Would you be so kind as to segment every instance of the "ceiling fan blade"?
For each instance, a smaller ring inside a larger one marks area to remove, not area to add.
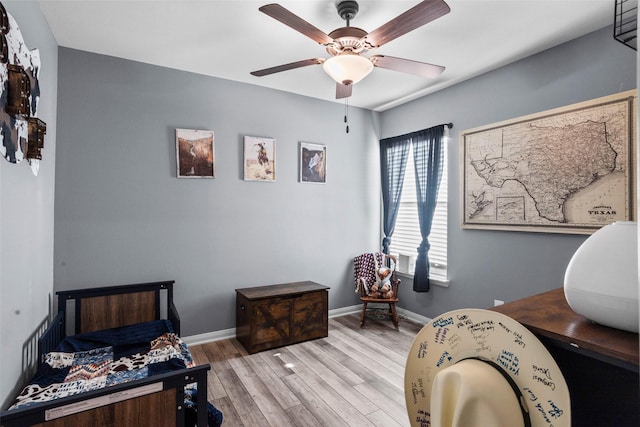
[[[352,95],[352,89],[353,85],[345,85],[340,83],[336,83],[336,99],[341,99],[349,97]]]
[[[315,65],[322,64],[325,60],[322,58],[311,58],[313,59],[308,59],[294,62],[277,66],[255,71],[251,72],[250,74],[255,76],[260,77],[284,71],[290,70],[307,66],[311,65]]]
[[[275,3],[265,5],[259,8],[260,11],[288,26],[308,37],[320,44],[325,45],[333,42],[333,39],[316,27],[299,17],[280,5]]]
[[[369,34],[363,38],[375,48],[383,45],[446,14],[451,10],[444,0],[425,0],[395,18],[369,33]]]
[[[427,78],[437,78],[445,69],[445,67],[422,62],[405,59],[383,55],[375,55],[370,58],[375,67],[377,67],[406,73],[416,75]]]

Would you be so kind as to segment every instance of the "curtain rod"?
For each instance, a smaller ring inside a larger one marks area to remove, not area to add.
[[[380,141],[394,139],[400,139],[411,135],[415,133],[415,131],[413,132],[407,133],[402,135],[391,137],[381,139]],[[437,125],[432,127],[433,128],[440,126],[446,127],[450,130],[453,126],[453,123],[449,122],[449,123]],[[432,128],[428,128],[426,129],[422,129],[425,130],[430,129]]]

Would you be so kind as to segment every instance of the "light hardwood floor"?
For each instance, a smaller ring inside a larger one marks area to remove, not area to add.
[[[329,319],[329,337],[249,355],[236,339],[228,339],[189,347],[196,363],[211,363],[208,381],[208,398],[224,415],[224,425],[253,427],[280,426],[409,426],[404,393],[404,368],[408,351],[421,325],[401,318],[397,331],[390,321],[368,316],[364,328],[359,327],[359,313]]]

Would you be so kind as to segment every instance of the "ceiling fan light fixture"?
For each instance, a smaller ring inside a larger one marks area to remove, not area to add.
[[[345,54],[337,55],[327,59],[323,64],[324,71],[334,80],[338,83],[345,85],[352,85],[357,83],[369,74],[372,70],[374,66],[372,62],[367,58],[356,54],[346,53]]]

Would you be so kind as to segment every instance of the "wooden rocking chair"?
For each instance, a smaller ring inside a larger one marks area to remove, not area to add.
[[[398,317],[396,309],[396,304],[398,301],[398,289],[401,280],[397,278],[396,271],[397,261],[394,256],[385,254],[381,252],[375,253],[368,253],[360,255],[354,258],[354,271],[355,277],[356,293],[360,292],[360,299],[363,304],[361,319],[361,327],[364,326],[367,311],[369,303],[376,304],[384,304],[388,305],[388,310],[385,314],[391,319],[395,327],[398,328]],[[390,281],[392,296],[389,298],[383,298],[378,292],[372,292],[372,288],[378,283],[376,268],[387,267],[391,270],[390,277]]]

